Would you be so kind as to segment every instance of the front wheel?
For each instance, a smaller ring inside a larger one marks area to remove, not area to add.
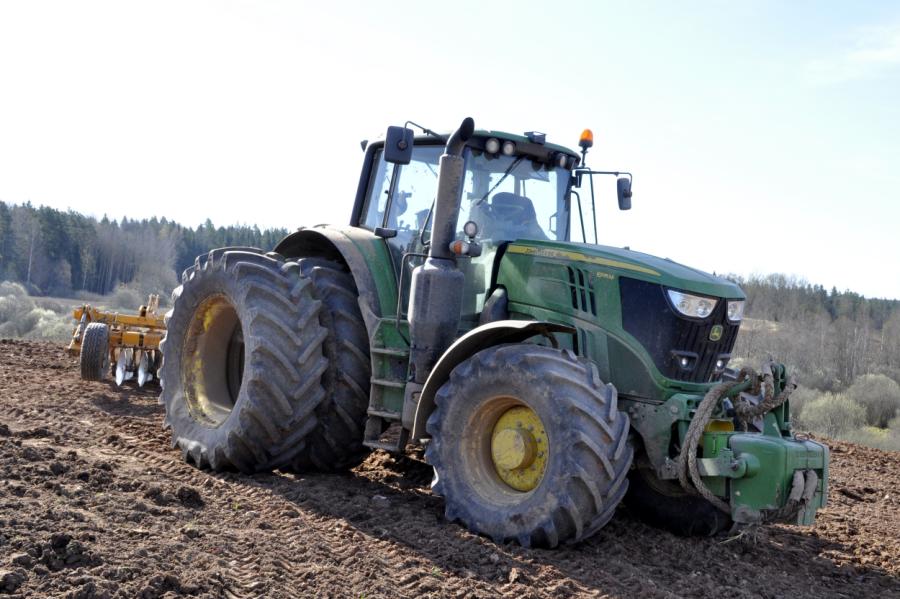
[[[626,506],[642,520],[651,525],[668,531],[680,536],[713,536],[730,528],[733,523],[729,516],[698,495],[691,495],[684,491],[677,481],[659,479],[649,467],[640,467],[633,470],[630,479],[630,488],[625,500]]]
[[[593,365],[569,352],[524,343],[484,349],[457,366],[436,396],[436,408],[426,424],[431,438],[425,457],[434,468],[433,492],[444,496],[446,518],[463,522],[470,530],[489,536],[496,542],[516,541],[525,546],[554,546],[564,541],[579,541],[593,534],[608,522],[628,488],[627,475],[634,452],[628,440],[629,418],[618,410],[615,387],[601,382]]]

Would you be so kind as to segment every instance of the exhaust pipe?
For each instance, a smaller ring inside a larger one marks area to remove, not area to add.
[[[423,264],[413,269],[408,311],[413,382],[423,384],[437,361],[455,339],[461,314],[464,276],[457,266],[455,254],[449,249],[456,236],[456,226],[459,216],[465,165],[462,155],[466,143],[475,130],[473,118],[466,118],[448,140],[440,160],[439,174],[428,257]]]

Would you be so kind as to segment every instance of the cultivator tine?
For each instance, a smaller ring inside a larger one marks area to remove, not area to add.
[[[145,383],[153,379],[153,375],[150,371],[150,363],[148,353],[144,351],[141,354],[137,375],[137,380],[139,387],[143,387]]]
[[[130,355],[130,350],[124,349],[119,352],[117,363],[115,380],[118,386],[121,386],[124,382],[133,378],[134,377],[133,366],[133,361]]]

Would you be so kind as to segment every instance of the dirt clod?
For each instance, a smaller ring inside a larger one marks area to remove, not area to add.
[[[13,571],[5,570],[0,570],[0,591],[9,594],[17,592],[27,579],[25,572],[21,568]]]
[[[184,506],[197,509],[202,508],[205,504],[200,493],[196,489],[186,486],[180,486],[177,490],[175,495],[179,502]]]
[[[386,598],[449,597],[649,597],[790,597],[794,599],[900,596],[900,455],[833,441],[829,504],[813,527],[763,526],[749,539],[682,539],[644,525],[622,508],[609,525],[587,541],[549,551],[493,543],[443,519],[443,501],[430,492],[431,469],[419,459],[397,458],[378,451],[352,472],[340,474],[218,474],[185,464],[180,451],[171,448],[170,431],[162,429],[163,409],[157,402],[158,388],[80,381],[77,359],[68,358],[60,345],[14,340],[0,345],[0,578],[0,596],[81,599],[264,597],[275,599],[312,596]]]

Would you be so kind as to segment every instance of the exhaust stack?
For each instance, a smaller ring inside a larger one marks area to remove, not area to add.
[[[461,314],[464,276],[457,266],[455,254],[450,250],[450,244],[454,241],[460,208],[465,162],[462,156],[465,145],[474,132],[474,120],[467,117],[448,140],[440,160],[439,175],[430,242],[429,254],[424,263],[413,270],[408,311],[411,351],[410,360],[412,365],[414,382],[423,384],[438,359],[455,339]]]

